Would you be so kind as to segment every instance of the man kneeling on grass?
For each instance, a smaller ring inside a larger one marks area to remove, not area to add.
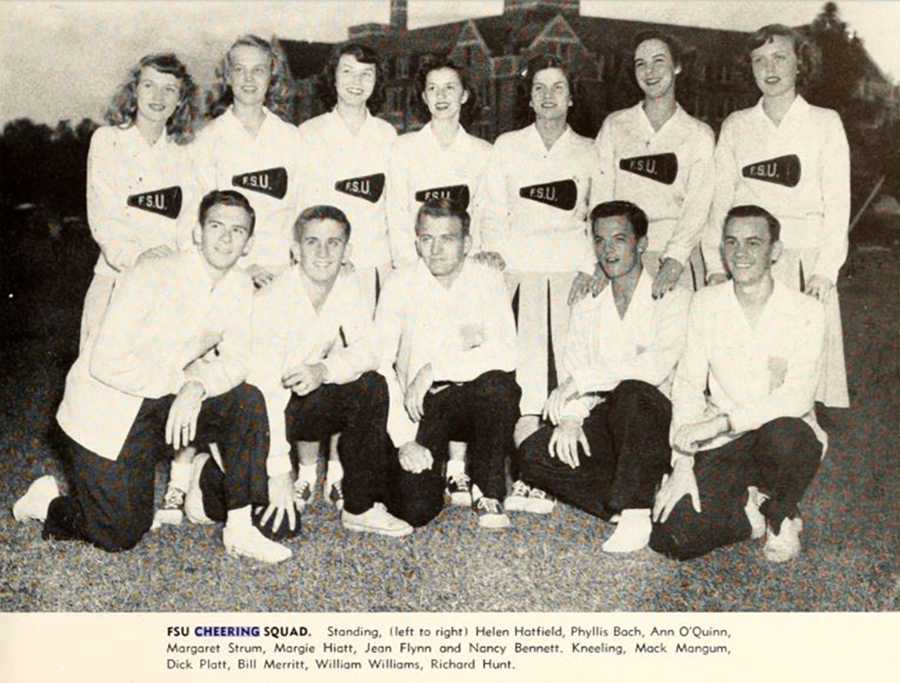
[[[668,438],[671,415],[670,390],[675,368],[683,349],[691,293],[679,287],[653,299],[653,277],[643,269],[641,257],[647,247],[648,218],[640,208],[627,201],[611,201],[597,205],[590,214],[595,255],[610,283],[598,297],[585,298],[573,310],[564,353],[564,367],[570,376],[549,396],[543,415],[554,424],[545,426],[519,446],[521,481],[515,482],[506,509],[548,514],[554,506],[553,495],[604,519],[619,518],[617,529],[601,548],[607,552],[621,553],[639,550],[647,545],[651,531],[651,513],[656,485],[668,468],[670,453]]]
[[[690,311],[686,347],[674,381],[672,430],[673,472],[663,480],[654,510],[655,523],[650,543],[652,549],[677,559],[689,559],[731,543],[765,536],[764,557],[773,562],[788,561],[800,552],[801,521],[797,505],[814,478],[827,440],[815,419],[814,399],[820,375],[825,333],[824,309],[821,303],[772,279],[772,265],[782,254],[779,220],[758,206],[739,206],[730,210],[723,226],[722,259],[733,280],[697,292]]]
[[[211,192],[201,202],[194,249],[143,262],[120,278],[98,334],[86,345],[70,371],[57,419],[66,435],[71,476],[69,496],[60,495],[55,479],[49,475],[36,480],[12,510],[17,521],[43,520],[45,538],[85,540],[108,552],[132,549],[150,528],[153,520],[155,460],[164,440],[175,451],[194,442],[217,443],[225,473],[205,484],[203,494],[221,498],[227,519],[222,538],[227,552],[275,563],[291,557],[290,549],[268,539],[252,524],[252,505],[267,505],[266,455],[268,450],[268,427],[262,393],[244,382],[250,361],[253,283],[235,263],[251,248],[255,216],[247,199],[237,191]]]
[[[344,469],[342,525],[350,530],[402,537],[414,531],[410,525],[390,514],[383,503],[391,462],[387,436],[388,390],[385,379],[375,371],[378,357],[370,309],[365,305],[355,273],[343,273],[342,266],[350,254],[351,226],[344,212],[332,206],[316,206],[305,209],[295,222],[291,252],[293,265],[257,294],[254,306],[254,343],[250,379],[264,394],[271,432],[271,445],[268,460],[271,505],[262,521],[266,522],[274,512],[274,529],[278,529],[284,514],[293,525],[296,507],[303,510],[310,500],[316,480],[317,442],[341,432],[338,451]],[[290,444],[315,442],[311,462],[300,461],[300,474],[295,484],[291,477]]]
[[[501,528],[510,525],[501,504],[505,491],[505,459],[512,446],[512,434],[518,414],[520,391],[515,382],[516,337],[515,324],[501,272],[466,258],[471,246],[469,213],[450,200],[437,200],[423,204],[416,218],[416,245],[421,260],[398,271],[387,284],[378,306],[376,323],[381,351],[381,371],[388,380],[391,393],[389,433],[400,453],[392,487],[393,512],[414,526],[424,526],[442,511],[449,441],[466,441],[469,445],[469,466],[473,489],[473,508],[482,527]]]

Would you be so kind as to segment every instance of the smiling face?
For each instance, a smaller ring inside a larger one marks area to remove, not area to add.
[[[266,51],[258,47],[247,45],[238,45],[230,51],[228,60],[227,83],[231,88],[236,102],[248,107],[262,106],[265,101],[266,96],[272,74],[272,61]]]
[[[798,71],[798,61],[793,40],[789,37],[777,35],[773,35],[770,40],[751,52],[751,64],[756,83],[765,97],[774,97],[795,92]]]
[[[597,260],[606,276],[611,280],[625,276],[636,267],[641,267],[641,256],[646,249],[647,237],[636,238],[632,227],[627,217],[619,215],[599,218],[595,220],[592,227],[594,252]]]
[[[216,204],[210,208],[206,214],[203,226],[196,226],[194,234],[195,241],[200,245],[202,254],[209,265],[216,270],[222,272],[230,270],[242,256],[248,254],[252,245],[251,230],[251,218],[245,209],[239,206],[230,206],[222,204]]]
[[[136,88],[137,106],[137,117],[150,122],[159,123],[166,123],[175,111],[180,101],[182,86],[182,81],[171,74],[163,73],[152,67],[149,66],[142,68]]]
[[[721,249],[723,261],[735,282],[744,285],[750,285],[759,282],[769,274],[773,262],[781,255],[781,243],[772,241],[765,217],[753,216],[731,218],[725,225]]]
[[[442,119],[446,120],[456,118],[458,119],[462,105],[467,101],[469,96],[468,92],[464,89],[458,73],[454,70],[449,68],[440,68],[429,72],[426,77],[425,87],[422,97],[428,107],[432,120]]]
[[[572,105],[569,82],[564,72],[558,68],[546,68],[537,72],[534,77],[531,90],[531,107],[535,112],[536,118],[549,119],[565,118],[569,107]]]
[[[335,84],[338,100],[345,105],[356,107],[365,104],[374,91],[377,77],[377,69],[375,64],[369,64],[361,62],[352,54],[345,54],[340,56],[335,73]]]
[[[642,41],[635,51],[634,61],[636,81],[647,98],[659,98],[674,92],[675,78],[681,71],[681,67],[675,65],[669,47],[664,42],[656,38]]]
[[[292,245],[292,254],[305,274],[313,281],[319,283],[326,283],[336,278],[349,248],[346,230],[342,224],[330,218],[308,220],[299,230],[299,241]]]

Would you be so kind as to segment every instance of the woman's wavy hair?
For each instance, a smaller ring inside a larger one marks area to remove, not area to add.
[[[798,64],[798,70],[796,83],[797,91],[805,94],[818,78],[821,67],[821,54],[817,46],[813,41],[789,26],[781,24],[771,24],[762,27],[753,33],[747,40],[747,64],[750,71],[750,83],[756,83],[752,71],[752,52],[758,48],[772,41],[775,36],[780,36],[788,38],[792,41]]]
[[[641,31],[632,41],[631,50],[626,54],[629,62],[627,91],[629,95],[634,95],[635,101],[643,100],[644,94],[638,83],[634,66],[634,56],[638,47],[643,43],[649,40],[657,40],[665,44],[672,58],[673,66],[682,68],[676,76],[676,98],[680,92],[683,96],[690,91],[693,85],[691,74],[696,55],[693,51],[689,51],[679,40],[672,35],[656,29]]]
[[[519,127],[527,126],[535,120],[535,113],[530,106],[532,88],[536,74],[544,69],[555,68],[561,70],[565,76],[569,87],[569,92],[573,103],[568,112],[567,120],[571,120],[573,114],[578,104],[575,92],[575,85],[572,72],[558,56],[550,53],[543,53],[532,56],[528,60],[525,70],[520,72],[518,82],[518,92],[516,112],[516,117]]]
[[[231,88],[227,82],[231,64],[231,54],[234,49],[242,46],[259,48],[269,56],[271,63],[271,74],[264,102],[264,106],[288,123],[294,123],[295,85],[290,73],[286,57],[277,39],[273,38],[270,42],[250,33],[237,39],[229,48],[216,71],[217,82],[209,96],[206,116],[207,120],[212,120],[224,113],[234,103],[234,96]]]
[[[338,99],[336,87],[336,71],[341,57],[345,55],[352,55],[359,63],[375,65],[376,69],[376,82],[373,91],[366,104],[370,113],[374,115],[380,112],[385,98],[386,75],[382,64],[374,50],[359,43],[338,44],[333,50],[330,59],[319,76],[318,83],[318,98],[326,111],[330,111],[336,106]]]
[[[118,88],[107,109],[104,119],[109,125],[120,126],[129,126],[134,124],[137,114],[137,88],[142,70],[149,67],[161,73],[172,75],[181,82],[180,99],[175,110],[166,123],[166,133],[179,145],[185,145],[193,139],[199,114],[198,95],[198,88],[183,62],[173,53],[159,53],[145,56],[130,70],[128,79]]]
[[[448,54],[439,56],[427,56],[420,62],[416,80],[417,87],[415,101],[415,107],[422,120],[430,120],[430,111],[423,97],[428,76],[431,72],[443,69],[449,69],[456,73],[464,90],[468,93],[468,99],[462,106],[460,112],[460,121],[465,129],[471,121],[473,113],[477,110],[477,96],[472,86],[465,68],[455,61]]]

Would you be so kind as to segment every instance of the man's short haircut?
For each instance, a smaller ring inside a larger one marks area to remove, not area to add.
[[[336,207],[329,205],[316,205],[304,209],[299,215],[295,221],[294,226],[294,241],[300,242],[301,234],[304,227],[311,222],[322,220],[333,220],[342,226],[345,239],[349,242],[351,234],[351,225],[345,213]]]
[[[463,237],[470,235],[470,227],[471,219],[469,214],[458,202],[445,198],[434,198],[423,203],[417,213],[415,227],[417,236],[420,226],[425,216],[435,218],[448,217],[457,218],[461,224]]]
[[[595,222],[599,219],[620,216],[624,217],[628,220],[636,240],[646,236],[648,231],[648,220],[644,211],[634,203],[620,200],[600,203],[593,208],[590,217],[592,233]]]
[[[756,205],[741,205],[732,208],[727,214],[722,229],[724,234],[725,228],[730,220],[741,218],[762,218],[766,221],[771,243],[777,242],[780,238],[780,221],[773,215],[765,209]]]
[[[204,196],[200,204],[199,211],[199,223],[203,227],[208,213],[213,207],[218,205],[227,206],[234,206],[242,208],[246,211],[250,219],[249,231],[249,236],[252,236],[255,228],[255,211],[247,198],[242,193],[232,190],[213,190]]]

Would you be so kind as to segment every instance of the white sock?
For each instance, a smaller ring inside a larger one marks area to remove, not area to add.
[[[621,518],[613,535],[603,543],[602,550],[611,553],[625,553],[637,551],[647,546],[649,542],[652,529],[652,524],[650,516],[650,509],[626,509],[621,512]]]
[[[309,483],[311,488],[315,487],[317,476],[317,464],[306,465],[302,464],[299,466],[298,477],[298,481]]]
[[[190,484],[191,466],[191,462],[183,462],[173,461],[170,470],[170,474],[169,487],[178,489],[186,493]]]
[[[328,463],[326,478],[326,490],[330,491],[332,485],[342,480],[344,474],[342,464],[337,460],[329,460]]]
[[[251,506],[249,505],[242,508],[228,511],[226,522],[226,527],[230,528],[233,530],[251,528],[252,524]]]
[[[447,477],[463,475],[465,472],[465,460],[452,460],[452,459],[447,462]]]

